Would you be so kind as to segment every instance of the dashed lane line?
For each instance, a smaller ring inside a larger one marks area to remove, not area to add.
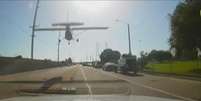
[[[93,94],[91,88],[91,86],[86,82],[87,80],[87,78],[81,66],[80,69],[80,70],[84,79],[84,80],[86,83],[86,85],[88,89],[89,94],[92,95]]]

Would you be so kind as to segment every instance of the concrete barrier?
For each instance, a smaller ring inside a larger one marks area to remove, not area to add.
[[[3,75],[16,73],[30,71],[41,69],[53,68],[56,67],[65,66],[68,64],[62,63],[60,63],[48,60],[39,60],[23,59],[14,58],[6,57],[0,57],[0,75]]]

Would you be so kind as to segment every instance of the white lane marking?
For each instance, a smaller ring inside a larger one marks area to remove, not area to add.
[[[149,89],[162,93],[167,95],[181,99],[187,101],[198,101],[190,98],[189,98],[177,95],[163,90],[156,88],[151,87],[146,85],[137,83],[132,81],[128,79],[124,79],[126,78],[115,76],[117,75],[106,73],[108,72],[100,71],[103,73],[107,75],[109,75],[115,77],[115,78],[123,80],[135,85],[143,87]]]
[[[86,85],[88,89],[90,95],[92,95],[93,94],[91,88],[91,86],[86,82]],[[87,78],[81,66],[80,69],[83,76],[85,82],[86,80],[87,82]]]

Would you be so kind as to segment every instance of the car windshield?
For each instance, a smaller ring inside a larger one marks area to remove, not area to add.
[[[64,95],[68,96],[85,95],[110,95],[137,96],[159,98],[170,100],[174,99],[179,100],[192,101],[201,100],[201,6],[201,2],[198,0],[1,0],[0,3],[0,100],[26,96],[35,97],[39,97],[36,95]]]

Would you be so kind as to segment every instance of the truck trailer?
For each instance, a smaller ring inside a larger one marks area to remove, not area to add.
[[[117,71],[121,73],[126,74],[130,73],[137,74],[138,71],[137,64],[136,56],[132,55],[122,55],[118,62],[119,66],[117,70]]]

